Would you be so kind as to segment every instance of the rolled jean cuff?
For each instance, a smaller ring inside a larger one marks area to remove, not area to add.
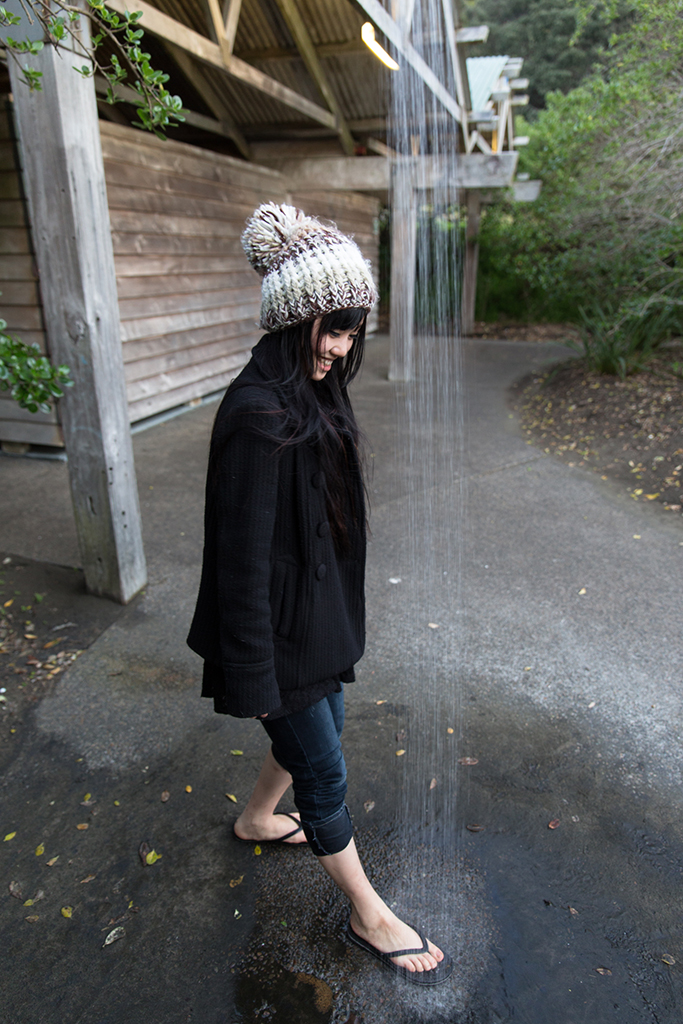
[[[302,821],[303,830],[309,845],[314,854],[319,857],[331,855],[338,853],[345,849],[351,840],[353,833],[353,828],[348,807],[344,804],[341,810],[336,812],[328,818],[312,823]]]

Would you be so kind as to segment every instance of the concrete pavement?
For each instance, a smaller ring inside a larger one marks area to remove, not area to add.
[[[431,925],[459,956],[456,984],[427,998],[401,991],[341,940],[345,909],[305,851],[266,849],[260,857],[230,838],[230,816],[246,797],[267,745],[258,724],[217,717],[198,696],[199,661],[183,644],[199,579],[204,472],[213,406],[202,407],[134,437],[150,581],[143,596],[119,612],[11,737],[3,782],[2,832],[17,835],[0,846],[3,882],[3,945],[12,955],[0,1020],[121,1024],[141,1016],[150,1024],[250,1020],[403,1022],[574,1021],[672,1024],[680,1018],[683,945],[675,896],[683,863],[681,808],[681,523],[662,510],[635,504],[614,485],[565,466],[526,443],[506,405],[506,388],[517,376],[567,354],[556,345],[477,341],[464,344],[465,452],[455,479],[440,481],[432,499],[436,544],[457,524],[458,587],[425,587],[409,557],[411,476],[402,463],[401,386],[386,381],[387,341],[372,339],[354,403],[372,450],[372,532],[368,568],[368,648],[349,698],[345,748],[350,775],[349,802],[371,872],[393,901]],[[12,557],[77,565],[65,464],[2,459],[0,549]],[[45,892],[34,913],[6,891],[10,881],[20,882],[23,897]],[[136,851],[143,839],[163,855],[156,864],[143,868]],[[114,927],[124,927],[125,937],[102,949]],[[457,770],[460,755],[476,757],[478,765]],[[453,512],[460,493],[466,495],[463,521]],[[421,678],[426,662],[434,667],[431,682]]]

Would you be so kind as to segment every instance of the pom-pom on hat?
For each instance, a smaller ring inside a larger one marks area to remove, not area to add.
[[[352,308],[371,309],[378,297],[370,266],[353,240],[343,234],[332,224],[326,225],[292,206],[268,203],[259,207],[248,221],[241,240],[249,262],[263,276],[260,327],[270,333],[339,309]]]

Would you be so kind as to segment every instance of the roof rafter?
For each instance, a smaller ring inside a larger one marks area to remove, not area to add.
[[[187,52],[174,44],[168,42],[164,44],[183,74],[223,127],[225,131],[233,140],[244,157],[248,160],[253,159],[249,144],[244,136],[234,123],[226,104],[208,80],[202,68],[195,62],[191,58]]]
[[[354,155],[355,142],[326,74],[321,65],[312,40],[294,0],[276,0],[279,9],[295,42],[299,52],[311,76],[330,110],[334,113],[337,119],[339,137],[342,147],[347,155]]]
[[[318,123],[337,129],[337,121],[335,115],[247,63],[232,55],[225,55],[219,45],[141,0],[135,0],[135,9],[142,12],[141,27],[165,41],[173,43],[202,61],[270,96],[283,104],[299,111]],[[106,0],[108,7],[122,15],[127,9],[126,0]]]

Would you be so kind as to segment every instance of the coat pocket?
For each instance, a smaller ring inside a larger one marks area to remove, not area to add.
[[[285,639],[289,638],[292,631],[297,601],[299,570],[297,566],[290,562],[280,560],[275,562],[271,578],[270,600],[273,631],[277,636]]]

